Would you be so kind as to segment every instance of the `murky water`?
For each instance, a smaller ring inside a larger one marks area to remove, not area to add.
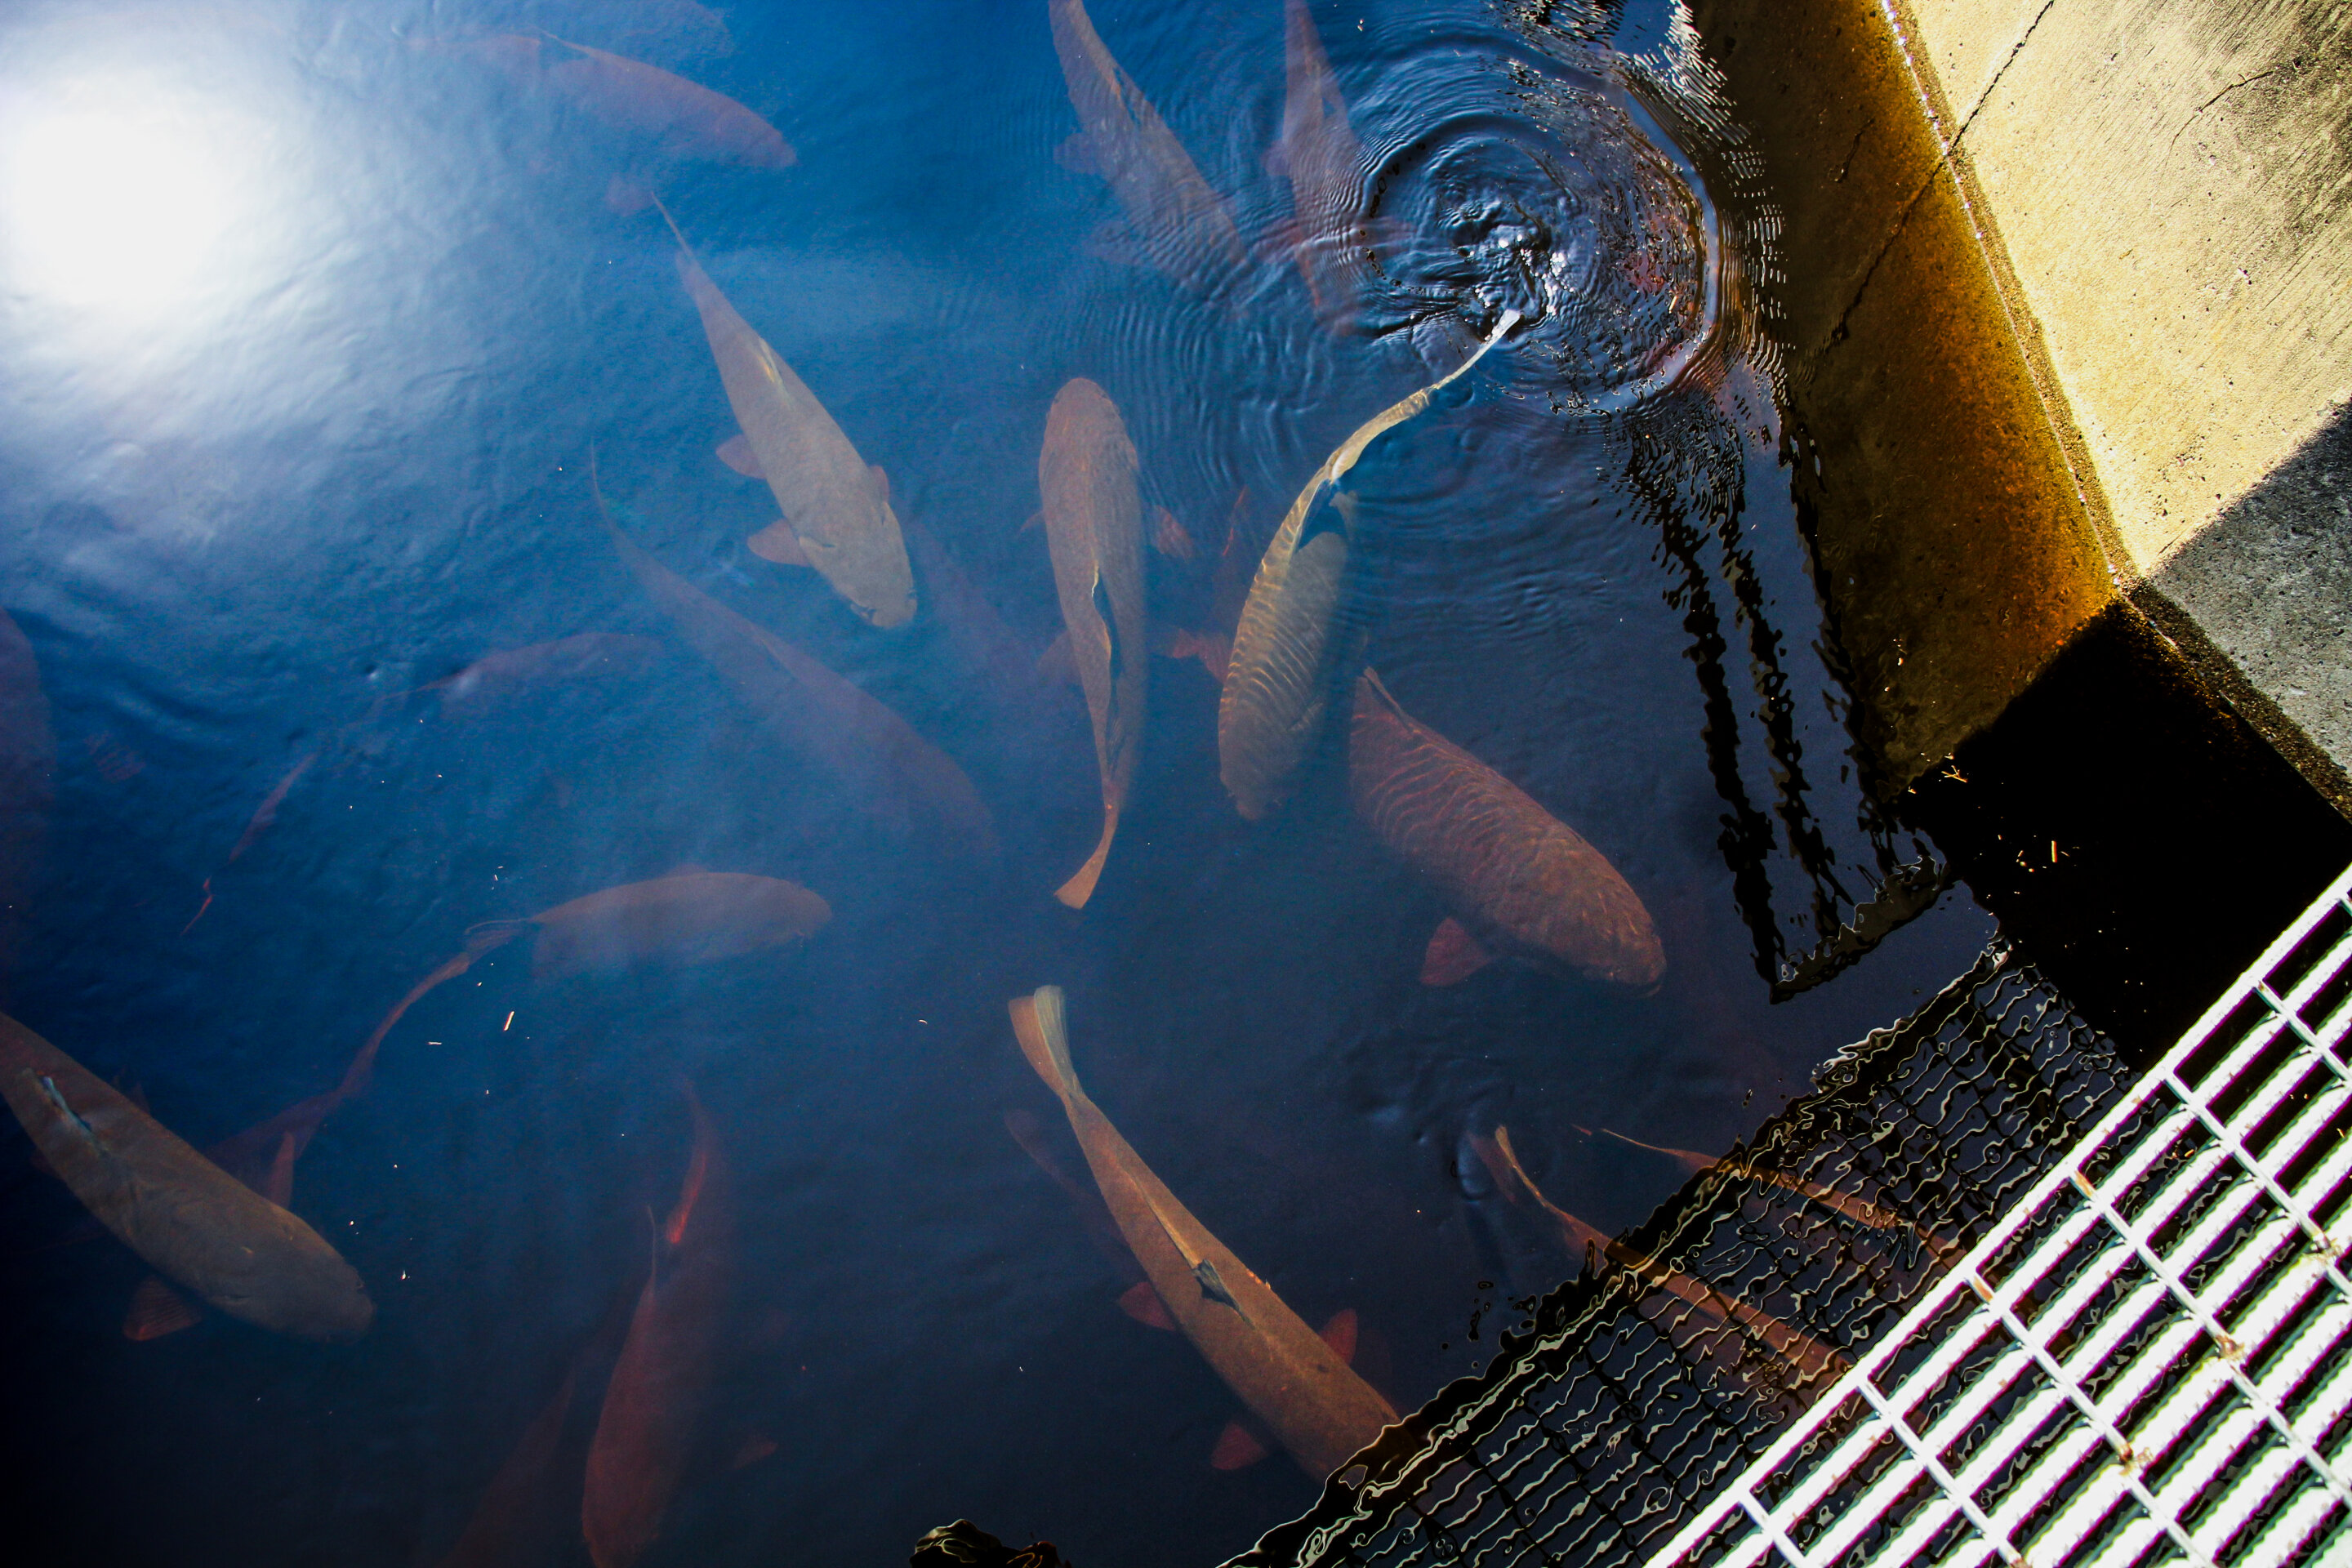
[[[1881,888],[1931,885],[1933,855],[1868,806],[1791,500],[1769,339],[1744,281],[1769,265],[1769,192],[1664,4],[1520,18],[1477,4],[920,4],[893,7],[490,0],[475,5],[20,5],[0,34],[0,600],[21,632],[0,649],[12,1015],[299,1217],[363,1279],[373,1321],[347,1343],[256,1327],[151,1269],[94,1221],[185,1194],[104,1200],[9,1122],[0,1154],[0,1473],[46,1563],[707,1563],[895,1560],[955,1516],[1091,1564],[1215,1562],[1309,1503],[1318,1479],[1281,1450],[1299,1396],[1203,1352],[1231,1294],[1197,1237],[1209,1234],[1399,1411],[1479,1363],[1502,1303],[1565,1279],[1582,1250],[1496,1159],[1496,1127],[1549,1202],[1605,1234],[1637,1221],[1686,1176],[1674,1149],[1717,1154],[1805,1084],[1815,1062],[1966,967],[1990,928],[1952,895],[1847,966],[1835,935]],[[1261,560],[1297,498],[1299,562],[1345,556],[1304,691],[1326,709],[1255,821],[1235,808],[1218,675]],[[1407,727],[1499,806],[1486,819],[1348,749],[1357,670],[1370,667]],[[1072,1068],[1104,1123],[1066,1110],[1017,1047],[1006,1002],[1046,984],[1066,992]],[[1549,952],[1500,913],[1548,821],[1579,847],[1544,894],[1572,931]],[[1318,490],[1318,468],[1373,416],[1454,372],[1494,347]],[[49,1138],[115,1136],[71,1087],[19,1114]],[[721,380],[754,333],[810,400]],[[1106,1123],[1192,1218],[1139,1201]],[[1090,896],[1076,902],[1109,792],[1121,808]],[[234,1205],[206,1198],[190,1229],[236,1242]],[[1168,1257],[1199,1274],[1198,1300],[1160,1300]],[[370,1031],[436,969],[363,1070]],[[699,315],[665,211],[709,280]]]

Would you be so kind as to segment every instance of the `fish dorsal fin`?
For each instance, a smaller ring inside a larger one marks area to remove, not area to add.
[[[1118,626],[1109,599],[1107,584],[1098,567],[1095,573],[1089,595],[1089,602],[1103,627],[1108,647],[1108,668],[1111,683],[1115,689],[1123,669],[1125,650],[1121,643]]]
[[[1223,1282],[1213,1261],[1204,1258],[1192,1262],[1192,1271],[1203,1299],[1223,1305],[1240,1314],[1240,1306]],[[1174,1240],[1173,1228],[1167,1226],[1166,1220],[1158,1215],[1155,1205],[1155,1215]]]

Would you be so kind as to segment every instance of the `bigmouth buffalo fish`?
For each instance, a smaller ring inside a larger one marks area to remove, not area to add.
[[[1339,1468],[1399,1418],[1392,1407],[1270,1289],[1181,1205],[1086,1094],[1076,1077],[1068,1050],[1065,998],[1059,987],[1046,986],[1011,1002],[1009,1009],[1019,1043],[1033,1068],[1060,1099],[1104,1199],[1129,1247],[1178,1327],[1240,1399],[1314,1479],[1320,1480]]]
[[[1218,738],[1221,779],[1243,816],[1262,819],[1287,799],[1315,749],[1347,660],[1337,620],[1347,579],[1352,495],[1339,490],[1339,483],[1375,438],[1426,409],[1435,394],[1473,367],[1518,321],[1518,312],[1507,310],[1475,353],[1448,375],[1384,409],[1359,427],[1316,471],[1292,505],[1265,552],[1239,616],[1219,710]]]

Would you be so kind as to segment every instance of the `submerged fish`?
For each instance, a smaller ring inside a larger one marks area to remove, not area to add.
[[[1959,1254],[1958,1245],[1927,1228],[1916,1225],[1898,1213],[1854,1195],[1776,1170],[1729,1158],[1717,1159],[1691,1151],[1652,1145],[1604,1128],[1602,1134],[1630,1146],[1667,1157],[1693,1175],[1714,1170],[1785,1189],[1845,1217],[1879,1231],[1908,1233],[1916,1237],[1940,1259],[1948,1261]]]
[[[557,979],[650,962],[692,966],[790,944],[813,935],[831,920],[831,908],[821,896],[793,881],[748,874],[694,870],[592,892],[530,918],[540,931],[530,970],[535,980]]]
[[[1605,1258],[1719,1325],[1731,1328],[1768,1349],[1808,1380],[1835,1381],[1850,1365],[1839,1352],[1775,1317],[1656,1260],[1602,1233],[1555,1205],[1538,1189],[1517,1159],[1507,1127],[1497,1126],[1492,1139],[1471,1134],[1472,1146],[1507,1195],[1520,1188],[1559,1225],[1570,1253],[1585,1259]]]
[[[796,163],[795,152],[774,126],[740,102],[652,64],[607,51],[555,38],[509,34],[458,41],[420,40],[420,46],[465,54],[495,67],[523,88],[547,90],[616,130],[654,141],[664,157],[779,170]]]
[[[1149,675],[1141,515],[1135,450],[1116,406],[1094,382],[1077,378],[1060,390],[1050,411],[1038,468],[1046,533],[1072,664],[1087,700],[1101,779],[1104,818],[1101,838],[1091,856],[1055,894],[1067,907],[1084,908],[1097,883],[1134,779],[1144,729]]]
[[[556,1474],[578,1377],[577,1368],[568,1369],[557,1391],[534,1416],[487,1486],[461,1533],[439,1564],[439,1568],[525,1568],[551,1558],[551,1549],[562,1538],[555,1533],[551,1494],[558,1490]]]
[[[857,806],[896,831],[919,833],[937,847],[988,859],[997,853],[993,822],[969,779],[953,761],[925,741],[890,708],[782,639],[711,598],[665,567],[625,535],[608,514],[600,490],[596,500],[617,552],[685,638],[786,743],[830,771]]]
[[[1360,145],[1349,125],[1348,110],[1305,0],[1286,0],[1286,97],[1280,135],[1267,160],[1269,171],[1286,179],[1292,193],[1293,216],[1286,234],[1319,320],[1335,335],[1354,331],[1364,247]]]
[[[679,1199],[656,1239],[656,1268],[643,1289],[605,1394],[588,1458],[582,1513],[583,1531],[595,1568],[629,1568],[657,1538],[664,1515],[686,1474],[719,1363],[719,1336],[732,1291],[734,1232],[728,1180],[711,1121],[690,1090],[688,1103],[695,1128],[693,1150]]]
[[[1126,216],[1126,234],[1104,238],[1102,249],[1160,269],[1188,287],[1206,288],[1241,267],[1245,257],[1237,227],[1224,203],[1200,173],[1176,137],[1103,44],[1080,0],[1049,0],[1049,24],[1080,129],[1057,154],[1066,168],[1097,174],[1108,184]]]
[[[1345,674],[1338,616],[1346,579],[1353,497],[1337,485],[1375,438],[1427,408],[1435,393],[1465,373],[1518,321],[1517,312],[1507,310],[1475,353],[1446,376],[1381,411],[1359,427],[1317,470],[1297,498],[1264,553],[1239,616],[1219,710],[1220,778],[1244,818],[1259,820],[1287,799],[1319,739],[1324,716]]]
[[[5,987],[27,920],[53,799],[56,750],[49,707],[30,643],[14,619],[0,610],[0,987]]]
[[[1013,1027],[1031,1066],[1060,1099],[1101,1192],[1125,1239],[1178,1325],[1237,1396],[1314,1478],[1321,1480],[1343,1465],[1398,1419],[1394,1410],[1266,1286],[1182,1207],[1082,1090],[1069,1058],[1063,992],[1050,985],[1009,1004]]]
[[[1355,810],[1382,845],[1430,881],[1444,901],[1484,944],[1563,965],[1589,978],[1643,990],[1656,985],[1665,970],[1663,949],[1650,914],[1632,888],[1600,852],[1500,774],[1406,713],[1369,668],[1358,678],[1349,749],[1349,789]]]
[[[274,1331],[320,1341],[349,1341],[365,1333],[374,1310],[358,1273],[308,1225],[219,1168],[61,1051],[13,1019],[0,1015],[0,1091],[49,1166],[95,1216],[150,1265],[228,1315]]]
[[[743,320],[701,268],[679,233],[678,271],[699,312],[726,393],[751,453],[807,560],[861,616],[880,629],[903,626],[916,612],[915,594],[905,546],[882,470],[866,466],[847,436],[787,363]]]
[[[445,716],[477,717],[562,686],[641,672],[661,652],[662,645],[651,637],[622,633],[584,632],[544,642],[488,653],[456,673],[422,689],[436,695]]]

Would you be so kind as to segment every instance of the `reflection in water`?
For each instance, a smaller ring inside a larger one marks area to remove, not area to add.
[[[1324,1473],[1485,1354],[1495,1300],[1551,1286],[1626,1228],[1800,1088],[1820,1057],[1965,965],[1985,927],[1870,805],[1793,509],[1763,307],[1767,196],[1667,0],[1504,19],[1479,0],[1340,10],[1299,0],[869,8],[679,0],[263,0],[230,7],[50,0],[0,28],[0,958],[11,1025],[0,1040],[0,1344],[13,1396],[0,1469],[39,1493],[53,1561],[532,1563],[887,1560],[958,1515],[1055,1540],[1076,1561],[1211,1562],[1305,1508]],[[1748,1304],[1667,1284],[1800,1368],[1825,1354]],[[1019,1556],[971,1528],[928,1550]]]

